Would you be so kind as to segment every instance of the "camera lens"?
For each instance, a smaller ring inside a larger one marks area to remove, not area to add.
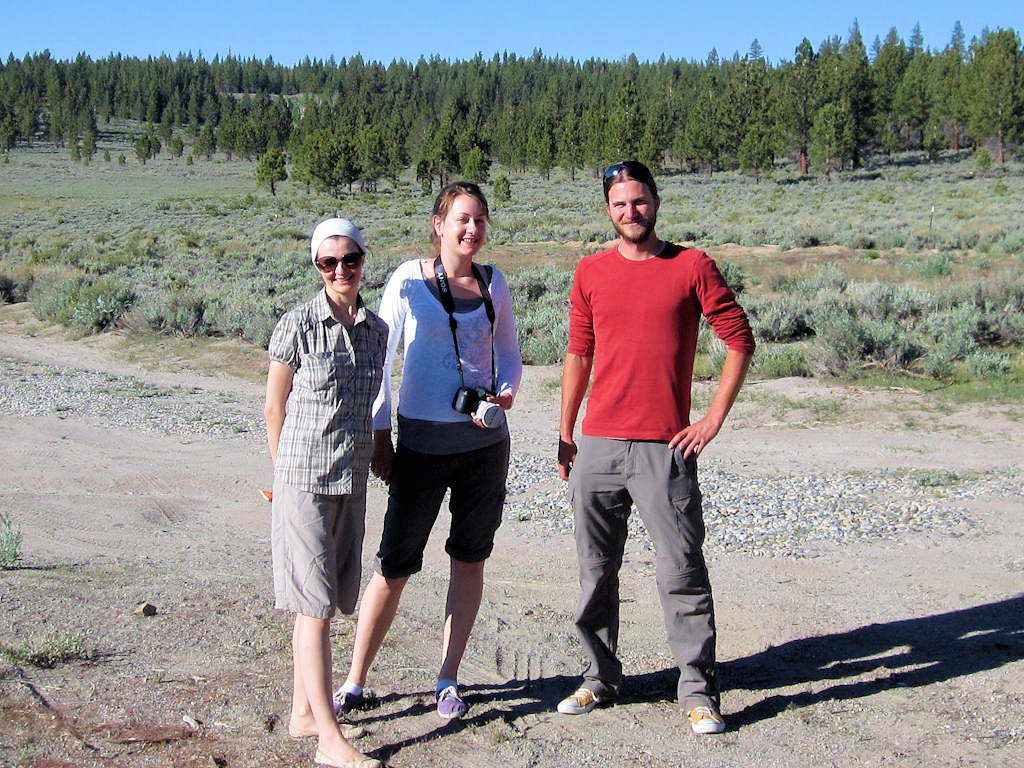
[[[486,401],[481,401],[474,412],[474,416],[482,422],[485,427],[492,428],[499,426],[502,422],[504,418],[504,410],[499,404]]]

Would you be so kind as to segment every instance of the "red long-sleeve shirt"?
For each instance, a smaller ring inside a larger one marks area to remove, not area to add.
[[[705,252],[668,243],[659,255],[643,261],[629,261],[614,248],[583,258],[577,266],[570,295],[569,354],[594,357],[593,381],[582,426],[583,435],[623,439],[667,441],[690,423],[691,385],[700,316],[705,315],[717,336],[731,349],[753,354],[755,343],[747,317],[712,259]]]

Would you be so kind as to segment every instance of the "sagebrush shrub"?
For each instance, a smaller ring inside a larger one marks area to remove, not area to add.
[[[186,288],[174,288],[168,291],[159,291],[150,293],[139,302],[139,308],[147,327],[151,330],[183,337],[194,337],[204,335],[210,330],[207,320],[207,303],[206,298]]]
[[[944,355],[940,349],[933,349],[925,358],[923,362],[923,373],[930,378],[939,380],[951,377],[954,371],[954,365],[953,361]]]
[[[20,549],[22,541],[22,531],[13,524],[8,512],[0,512],[0,568],[8,569],[12,567],[20,557]]]
[[[988,352],[979,350],[969,354],[966,358],[967,369],[969,373],[978,378],[988,378],[1004,376],[1010,372],[1012,365],[1011,355]]]
[[[937,312],[929,316],[922,325],[922,332],[934,342],[936,347],[941,349],[946,357],[952,360],[964,358],[978,348],[977,337],[982,320],[982,313],[975,306],[964,304],[945,311]]]
[[[812,375],[812,371],[803,351],[790,345],[767,344],[759,347],[754,360],[754,371],[765,378],[808,377]]]
[[[727,260],[723,260],[716,263],[723,277],[730,288],[734,293],[738,295],[745,292],[747,283],[750,277],[748,273],[736,263]]]
[[[554,267],[519,269],[507,275],[513,304],[522,355],[526,363],[541,365],[554,364],[563,360],[568,334],[569,308],[568,297],[573,275],[571,270]]]
[[[126,285],[119,282],[102,278],[95,280],[81,274],[61,278],[51,272],[43,279],[38,280],[33,284],[32,299],[37,316],[67,326],[76,326],[92,331],[102,331],[114,325],[132,306],[136,300],[136,294]]]
[[[914,288],[906,286],[896,286],[886,282],[875,282],[858,287],[857,297],[861,304],[861,311],[864,316],[882,320],[908,320],[919,317],[924,313],[928,300],[927,296]]]
[[[799,340],[814,334],[808,320],[808,306],[806,302],[796,300],[784,302],[773,301],[766,298],[744,300],[744,306],[748,314],[753,332],[757,338],[772,342],[787,342]]]

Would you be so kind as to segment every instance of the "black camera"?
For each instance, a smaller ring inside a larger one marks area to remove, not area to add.
[[[453,409],[460,414],[473,415],[481,401],[485,401],[488,396],[495,394],[481,387],[467,388],[469,387],[460,387],[457,391],[453,400],[452,405]]]

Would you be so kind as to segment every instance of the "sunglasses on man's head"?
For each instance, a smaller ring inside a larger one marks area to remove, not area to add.
[[[331,272],[335,271],[339,261],[348,269],[357,269],[362,265],[364,254],[359,252],[352,252],[343,255],[340,259],[333,257],[324,258],[316,261],[316,264],[322,272]]]
[[[643,165],[634,161],[625,161],[610,166],[604,173],[604,179],[610,179],[618,175],[624,170],[631,176],[637,175],[646,176],[650,176],[649,170]]]

